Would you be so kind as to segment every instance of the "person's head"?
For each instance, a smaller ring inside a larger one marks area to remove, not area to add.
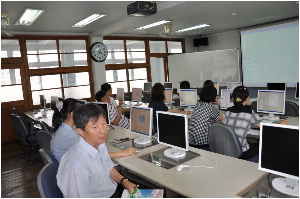
[[[151,94],[151,100],[154,101],[164,101],[165,99],[165,93],[164,95],[165,87],[160,83],[154,83],[156,84],[152,87]]]
[[[217,89],[213,86],[210,86],[206,87],[202,88],[202,89],[199,95],[201,101],[204,102],[209,102],[207,103],[213,102],[215,101],[217,94]]]
[[[56,105],[56,107],[53,114],[52,122],[54,130],[55,133],[60,126],[62,122],[68,119],[71,120],[73,120],[72,115],[73,117],[73,112],[76,106],[80,104],[78,100],[72,98],[68,98],[63,101],[58,101]]]
[[[105,91],[110,97],[112,94],[112,88],[110,84],[109,83],[105,83],[101,85],[101,90]]]
[[[215,86],[214,85],[213,81],[209,80],[207,80],[203,83],[203,87],[211,86]]]
[[[77,131],[82,138],[89,144],[95,148],[96,148],[97,150],[99,145],[105,142],[107,135],[107,130],[106,113],[103,108],[93,103],[87,103],[89,104],[79,105],[74,111],[73,117],[76,128],[77,126]]]
[[[107,95],[106,91],[101,90],[97,92],[95,97],[98,102],[106,102],[110,103],[110,98],[108,94]]]
[[[180,84],[180,89],[190,89],[190,83],[187,81],[182,81]]]
[[[244,86],[240,86],[236,87],[233,91],[232,98],[233,98],[234,106],[240,106],[238,105],[242,104],[249,99],[249,90]]]

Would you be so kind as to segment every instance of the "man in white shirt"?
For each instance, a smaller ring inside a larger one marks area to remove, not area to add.
[[[92,197],[105,198],[113,197],[117,195],[120,196],[117,190],[117,183],[120,184],[131,193],[133,189],[136,185],[130,182],[125,178],[114,168],[106,147],[105,142],[107,135],[107,126],[105,112],[102,108],[92,103],[80,105],[74,110],[73,119],[79,135],[81,136],[63,156],[60,163],[57,175],[57,183],[64,196],[68,198],[73,197],[80,198],[78,197],[88,198]]]

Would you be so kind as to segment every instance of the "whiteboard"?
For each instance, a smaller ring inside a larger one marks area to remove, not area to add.
[[[208,80],[212,80],[214,82],[219,82],[219,86],[227,86],[227,82],[240,82],[239,63],[239,49],[228,49],[226,50],[208,51],[202,52],[188,53],[171,55],[168,57],[169,77],[169,81],[175,85],[179,82],[186,80],[190,82],[191,88],[195,88],[203,86],[204,81]]]

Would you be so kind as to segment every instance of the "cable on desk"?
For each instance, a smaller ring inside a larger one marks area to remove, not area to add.
[[[267,183],[269,190],[267,197],[269,198],[272,190],[272,187],[269,180],[270,173],[267,173]]]

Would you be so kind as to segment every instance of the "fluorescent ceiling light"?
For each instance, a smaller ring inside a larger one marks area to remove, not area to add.
[[[206,27],[211,25],[205,24],[201,24],[203,25],[200,25],[188,28],[175,31],[176,32],[183,32],[196,29]]]
[[[107,15],[108,14],[94,14],[82,20],[71,26],[72,27],[83,27],[92,22],[103,17]]]
[[[142,30],[156,26],[167,23],[172,22],[167,20],[161,20],[163,21],[159,21],[148,25],[133,29],[134,30]]]
[[[45,11],[43,10],[37,9],[25,8],[24,12],[22,14],[19,18],[15,23],[14,25],[24,25],[29,26]]]

